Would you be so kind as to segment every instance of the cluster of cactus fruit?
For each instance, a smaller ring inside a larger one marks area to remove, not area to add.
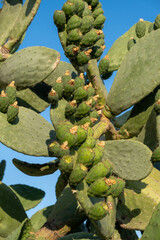
[[[3,7],[0,13],[0,21],[13,23],[0,27],[0,87],[1,91],[0,98],[0,142],[18,152],[33,156],[55,157],[55,159],[47,163],[39,164],[24,162],[15,158],[12,161],[15,167],[25,174],[40,177],[61,170],[56,185],[56,203],[37,212],[29,220],[26,211],[36,206],[44,196],[44,191],[22,184],[8,186],[2,182],[6,165],[5,160],[0,161],[0,240],[53,239],[119,240],[138,239],[135,230],[140,230],[143,234],[141,239],[156,240],[160,237],[159,219],[160,197],[160,136],[159,132],[160,110],[160,75],[159,66],[160,52],[159,48],[160,28],[160,15],[157,16],[154,23],[141,20],[137,23],[121,37],[117,39],[104,58],[100,59],[105,47],[103,28],[105,20],[101,3],[97,0],[67,0],[63,5],[62,10],[55,11],[53,18],[58,30],[59,37],[65,53],[72,64],[60,61],[60,56],[57,51],[43,47],[31,47],[17,51],[25,35],[25,31],[33,19],[41,1],[26,0],[23,6],[20,0],[8,0],[3,2]],[[110,91],[107,93],[103,80],[109,79],[114,70],[118,70]],[[40,115],[50,105],[50,112],[51,124]],[[24,13],[28,10],[28,16]]]

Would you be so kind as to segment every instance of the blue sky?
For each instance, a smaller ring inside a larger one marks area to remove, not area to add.
[[[105,25],[103,30],[105,34],[106,48],[103,56],[105,56],[107,52],[117,38],[121,36],[124,33],[131,27],[141,18],[148,21],[154,22],[155,18],[159,13],[160,8],[160,4],[159,0],[145,0],[137,1],[139,0],[129,1],[126,0],[122,1],[113,1],[101,0],[102,5],[105,13],[106,19]],[[58,171],[52,175],[41,177],[31,177],[26,175],[22,173],[18,170],[12,165],[12,160],[14,157],[25,161],[39,163],[43,163],[52,160],[51,158],[41,158],[26,156],[22,154],[16,152],[0,144],[1,158],[7,160],[7,166],[4,179],[4,183],[8,184],[14,184],[21,183],[43,189],[46,193],[45,199],[34,209],[27,214],[30,216],[35,212],[40,209],[44,207],[55,203],[55,186],[58,175],[60,175]],[[24,40],[20,48],[21,49],[31,46],[45,46],[57,50],[61,55],[61,60],[69,62],[69,61],[64,55],[60,42],[58,38],[57,30],[53,22],[53,14],[55,10],[60,10],[64,4],[65,0],[56,1],[50,0],[45,1],[43,0],[36,16],[28,30]],[[43,117],[50,121],[49,116],[49,109],[42,113]],[[115,75],[113,73],[112,79],[106,82],[106,87],[108,91]]]

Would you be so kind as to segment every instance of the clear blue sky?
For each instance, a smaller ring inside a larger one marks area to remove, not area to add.
[[[141,18],[148,21],[154,22],[155,18],[160,12],[160,0],[138,0],[130,1],[126,0],[120,1],[113,1],[101,0],[103,7],[105,13],[106,19],[104,30],[105,35],[106,47],[104,52],[104,56],[117,38],[121,36],[124,33],[131,27]],[[55,10],[60,10],[64,4],[65,0],[56,1],[50,0],[42,0],[40,7],[36,16],[29,28],[20,49],[22,49],[31,46],[45,46],[56,50],[60,52],[61,56],[61,60],[69,62],[67,58],[64,55],[60,42],[58,38],[57,30],[53,22],[53,14]],[[55,184],[59,174],[58,170],[55,174],[42,177],[31,177],[26,175],[22,173],[18,170],[12,165],[12,159],[15,157],[24,161],[32,162],[36,163],[43,163],[52,160],[51,158],[39,158],[27,156],[16,152],[0,144],[1,159],[7,160],[7,167],[4,179],[4,183],[8,184],[14,184],[21,183],[43,189],[46,193],[45,199],[34,209],[27,214],[30,216],[35,212],[40,209],[44,207],[55,203]],[[49,116],[49,109],[42,113],[43,117],[50,121]],[[106,84],[107,89],[109,89],[112,81],[110,80]],[[114,74],[112,78],[113,79],[115,74]]]

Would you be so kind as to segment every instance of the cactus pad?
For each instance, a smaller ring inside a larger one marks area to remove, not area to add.
[[[118,140],[116,141],[106,141],[104,149],[104,154],[103,158],[108,160],[111,164],[113,169],[113,172],[119,176],[120,177],[127,180],[139,180],[144,178],[150,173],[152,169],[152,165],[151,160],[152,153],[148,147],[147,147],[143,144],[133,140]]]

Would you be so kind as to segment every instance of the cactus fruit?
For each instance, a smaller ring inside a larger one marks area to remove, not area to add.
[[[110,186],[108,183],[108,179],[104,177],[105,178],[100,178],[95,181],[92,183],[91,184],[88,189],[88,194],[89,196],[98,197],[103,197],[107,195],[107,191],[109,190]]]
[[[70,58],[71,60],[73,58],[74,59],[80,51],[78,46],[76,45],[68,45],[65,50],[65,52],[66,56]]]
[[[74,168],[69,177],[69,181],[71,185],[76,185],[81,181],[83,180],[87,173],[87,167],[85,165],[81,164],[77,164]]]
[[[77,101],[78,102],[80,102],[87,99],[88,95],[88,93],[85,87],[81,87],[77,88],[74,92],[74,96],[73,99]]]
[[[4,91],[4,90],[1,91],[0,100],[0,110],[2,113],[6,113],[9,105],[9,99],[7,95]]]
[[[98,15],[95,19],[94,23],[94,27],[97,29],[101,29],[106,19],[104,15],[102,14]]]
[[[57,92],[52,88],[48,95],[48,101],[53,104],[57,103],[59,99]]]
[[[13,104],[16,100],[16,91],[15,82],[14,81],[12,82],[7,86],[5,91],[9,99],[9,104]]]
[[[82,33],[85,34],[91,30],[94,24],[94,18],[91,16],[86,16],[82,19],[82,23],[81,28],[80,28]]]
[[[67,18],[67,19],[71,17],[75,14],[76,10],[76,4],[75,4],[72,2],[67,1],[67,2],[64,3],[62,9],[65,13]]]
[[[65,108],[65,116],[67,117],[71,116],[76,112],[77,106],[76,100],[72,100],[71,102],[68,102]]]
[[[86,47],[92,46],[98,39],[99,38],[98,35],[94,29],[91,29],[90,31],[83,36],[81,41],[80,44],[81,46]]]
[[[11,123],[17,118],[19,112],[19,108],[17,100],[16,102],[15,102],[8,107],[7,114],[7,120],[10,124]]]
[[[127,44],[127,49],[129,50],[136,44],[136,40],[132,37],[131,37]]]
[[[58,11],[58,10],[54,12],[54,17],[53,15],[54,22],[58,29],[63,29],[65,25],[66,21],[66,17],[64,12],[62,11]]]
[[[136,25],[135,31],[138,38],[140,38],[144,36],[146,32],[146,25],[144,20],[142,19],[140,19],[138,23]]]
[[[79,163],[83,164],[87,167],[90,167],[92,164],[94,156],[94,154],[92,150],[92,149],[85,147],[87,148],[83,148],[83,151],[79,151],[78,154],[77,159],[77,163]]]
[[[86,178],[85,179],[88,184],[90,184],[100,178],[106,177],[110,177],[109,176],[111,173],[111,165],[106,161],[102,161],[104,162],[100,162],[96,164],[96,165],[91,168],[87,174]]]
[[[101,76],[102,74],[102,78],[108,73],[109,63],[109,56],[107,55],[103,58],[102,58],[99,64],[99,70]]]
[[[82,73],[74,79],[75,81],[75,86],[74,84],[75,90],[80,87],[83,87],[85,84],[84,74]]]
[[[81,18],[76,15],[74,15],[68,20],[66,29],[67,31],[68,32],[72,30],[80,27],[81,25]]]
[[[78,54],[76,59],[79,66],[82,66],[88,63],[88,62],[91,58],[90,53],[93,51],[90,49],[86,51],[82,51]]]
[[[77,28],[72,30],[68,33],[67,37],[67,41],[69,45],[72,44],[76,44],[80,42],[82,38],[82,34],[80,30]]]
[[[154,25],[155,29],[159,29],[160,27],[160,15],[159,13],[156,17]]]
[[[62,173],[70,174],[72,172],[73,168],[73,157],[69,155],[65,155],[67,156],[64,156],[60,159],[59,168]]]
[[[96,221],[101,219],[105,217],[109,212],[107,204],[104,202],[98,202],[100,203],[95,203],[89,210],[88,214],[89,218],[90,218]]]
[[[69,153],[69,148],[68,143],[67,141],[60,145],[58,142],[55,141],[53,142],[48,146],[50,154],[53,156],[58,157],[63,157],[64,155],[68,155]]]

